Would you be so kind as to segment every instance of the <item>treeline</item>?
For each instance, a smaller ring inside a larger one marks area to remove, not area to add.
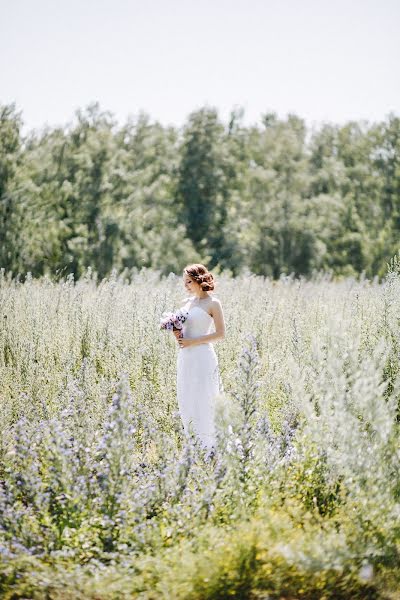
[[[188,262],[202,262],[238,274],[247,269],[256,274],[278,277],[282,272],[309,275],[315,270],[327,270],[336,274],[351,275],[363,272],[369,277],[386,274],[386,264],[400,246],[400,119],[392,114],[380,123],[350,122],[343,126],[326,124],[314,131],[307,131],[304,121],[294,114],[280,120],[274,113],[266,114],[258,126],[243,126],[243,111],[232,111],[229,123],[222,123],[217,111],[207,107],[192,113],[182,129],[162,126],[143,114],[121,126],[112,115],[94,104],[76,113],[74,122],[62,128],[49,128],[22,136],[22,118],[15,105],[0,105],[0,266],[8,271],[39,276],[46,273],[79,276],[90,266],[103,278],[114,268],[119,271],[144,266],[166,273],[177,272]]]

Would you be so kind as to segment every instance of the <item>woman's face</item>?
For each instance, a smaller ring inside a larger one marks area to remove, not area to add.
[[[183,275],[183,280],[184,286],[187,291],[188,292],[194,294],[197,292],[200,287],[200,285],[193,280],[186,274]]]

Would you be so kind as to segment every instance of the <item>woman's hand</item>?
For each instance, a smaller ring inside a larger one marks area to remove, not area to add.
[[[182,335],[182,330],[173,330],[173,333],[176,338],[178,343],[181,348],[192,346],[196,344],[196,340],[194,339],[187,338],[181,337]]]
[[[179,338],[178,341],[179,346],[182,348],[193,346],[195,344],[195,340],[194,339],[186,338]]]

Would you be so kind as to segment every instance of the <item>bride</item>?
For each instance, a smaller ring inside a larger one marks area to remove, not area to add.
[[[214,277],[203,264],[193,264],[185,267],[183,274],[183,283],[190,296],[183,307],[189,314],[183,325],[182,332],[176,331],[174,333],[179,345],[177,361],[177,398],[181,417],[186,435],[190,435],[189,428],[190,422],[204,447],[210,449],[215,446],[215,427],[214,423],[215,407],[215,397],[224,390],[220,377],[217,355],[211,343],[225,337],[225,328],[223,312],[220,300],[210,294],[214,287]]]

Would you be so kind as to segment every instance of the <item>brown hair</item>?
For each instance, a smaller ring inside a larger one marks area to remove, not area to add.
[[[184,269],[184,273],[186,273],[190,278],[198,283],[201,287],[203,291],[210,291],[214,290],[214,286],[215,280],[213,275],[208,270],[204,265],[200,264],[193,264],[187,265]]]

